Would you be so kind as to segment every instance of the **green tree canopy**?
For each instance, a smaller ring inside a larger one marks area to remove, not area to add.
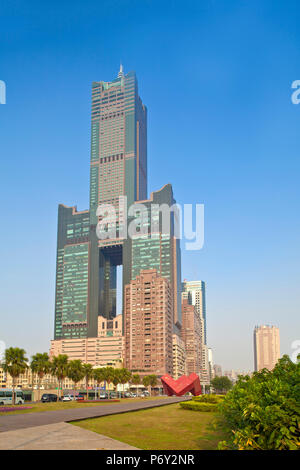
[[[71,379],[74,383],[74,386],[75,390],[78,383],[79,382],[85,377],[85,371],[82,363],[81,360],[72,360],[68,362],[67,369],[67,377]]]
[[[93,368],[91,364],[89,363],[84,363],[83,366],[84,374],[86,385],[86,399],[88,399],[88,389],[90,380],[93,376]]]
[[[63,380],[67,377],[68,369],[68,356],[63,354],[59,354],[58,356],[54,356],[51,361],[51,364],[50,369],[53,375],[57,378],[59,387],[59,396],[61,396],[61,391]]]
[[[38,401],[40,398],[40,389],[41,381],[45,374],[47,374],[50,370],[50,364],[49,357],[47,353],[36,353],[36,354],[32,356],[31,364],[30,365],[32,372],[36,374],[39,378],[38,383]]]
[[[148,388],[150,385],[151,380],[149,374],[148,376],[144,376],[142,380],[142,382],[144,386],[144,387]]]
[[[218,376],[211,380],[211,385],[217,392],[222,393],[226,392],[232,388],[234,386],[233,385],[230,379],[226,376],[222,376],[218,377]]]

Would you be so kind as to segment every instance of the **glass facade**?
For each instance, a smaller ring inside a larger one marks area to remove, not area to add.
[[[119,212],[119,196],[126,196],[128,206],[141,200],[150,210],[152,202],[170,206],[174,203],[171,185],[167,185],[159,191],[152,193],[151,199],[147,201],[147,110],[139,96],[136,76],[134,71],[124,75],[121,69],[117,78],[110,82],[99,81],[92,84],[90,171],[90,195],[89,210],[80,212],[74,207],[68,207],[60,204],[58,210],[55,319],[54,339],[96,337],[99,315],[110,321],[120,312],[116,312],[116,270],[119,265],[123,265],[123,298],[124,287],[144,269],[156,269],[157,273],[168,280],[173,289],[175,310],[174,323],[181,322],[181,310],[180,294],[181,278],[179,240],[175,240],[173,214],[170,213],[171,234],[167,235],[163,233],[159,214],[159,227],[155,236],[150,237],[137,236],[132,239],[101,240],[97,238],[96,227],[99,221],[96,212],[99,204],[112,204],[115,208],[117,216],[117,226],[121,224],[121,218]]]

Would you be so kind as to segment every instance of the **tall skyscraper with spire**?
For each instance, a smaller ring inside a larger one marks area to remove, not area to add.
[[[99,331],[103,334],[101,323],[105,323],[105,331],[108,336],[114,334],[116,314],[123,313],[126,306],[125,289],[146,270],[154,270],[164,286],[166,282],[170,289],[168,309],[162,311],[162,316],[168,315],[165,325],[173,325],[168,330],[168,338],[165,342],[168,354],[172,354],[172,332],[180,334],[181,322],[181,268],[180,245],[174,234],[174,214],[171,210],[169,216],[171,234],[163,233],[162,214],[158,215],[157,233],[132,237],[120,236],[125,224],[127,229],[129,223],[123,213],[130,205],[137,208],[140,201],[150,214],[152,204],[163,204],[170,207],[175,202],[171,185],[167,184],[161,190],[151,193],[150,199],[147,199],[147,110],[139,95],[135,72],[125,74],[121,65],[117,78],[110,82],[98,81],[92,84],[91,136],[90,179],[90,199],[89,210],[77,211],[76,207],[70,207],[60,204],[58,210],[58,221],[54,342],[52,350],[64,352],[63,347],[67,340],[73,341],[82,339],[78,357],[89,357],[89,343],[84,339],[99,338]],[[97,208],[104,205],[114,207],[116,214],[116,237],[99,237],[99,223],[102,219]],[[122,312],[116,312],[117,294],[117,266],[123,266],[122,286]],[[157,343],[156,334],[161,336],[162,332],[158,330],[150,336],[153,344]],[[147,355],[149,347],[148,333],[145,329],[143,341],[147,339]],[[125,335],[125,315],[122,315],[122,330]],[[120,206],[120,198],[126,198],[127,206]],[[126,322],[132,312],[126,308]],[[127,334],[127,348],[132,342]],[[160,305],[161,301],[156,298],[156,303]],[[168,367],[172,362],[169,356]],[[130,334],[137,334],[132,329]]]
[[[118,265],[124,265],[123,282],[128,282],[132,279],[129,267],[130,246],[123,240],[100,240],[96,234],[96,228],[99,218],[96,213],[99,204],[110,204],[115,207],[117,215],[117,228],[120,224],[119,197],[126,196],[129,205],[138,200],[147,198],[147,110],[139,95],[136,76],[133,71],[125,75],[121,64],[117,78],[109,82],[101,81],[92,83],[91,140],[90,181],[90,210],[78,211],[76,207],[67,207],[61,204],[58,210],[58,230],[56,276],[55,323],[54,339],[78,338],[97,335],[97,323],[99,314],[110,320],[116,316],[116,270]]]

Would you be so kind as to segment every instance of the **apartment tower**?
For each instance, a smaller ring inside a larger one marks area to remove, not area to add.
[[[279,328],[274,326],[263,325],[261,326],[256,326],[254,330],[254,370],[258,371],[264,368],[271,370],[274,368],[277,362],[280,357],[280,345]]]

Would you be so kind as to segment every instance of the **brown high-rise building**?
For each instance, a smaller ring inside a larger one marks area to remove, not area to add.
[[[271,370],[274,368],[277,362],[280,357],[280,349],[279,328],[274,326],[262,325],[264,326],[256,326],[254,330],[254,367],[256,372],[264,368]]]
[[[146,375],[153,374],[160,376],[167,373],[172,374],[173,365],[172,360],[173,301],[173,296],[170,282],[167,279],[160,276],[154,268],[147,270],[142,270],[138,276],[125,286],[124,326],[125,344],[125,366],[129,369]]]
[[[188,375],[192,373],[200,374],[201,366],[201,327],[200,320],[199,316],[196,311],[195,306],[188,303],[188,299],[183,296],[182,301],[182,338],[185,344],[186,354],[186,369]]]

